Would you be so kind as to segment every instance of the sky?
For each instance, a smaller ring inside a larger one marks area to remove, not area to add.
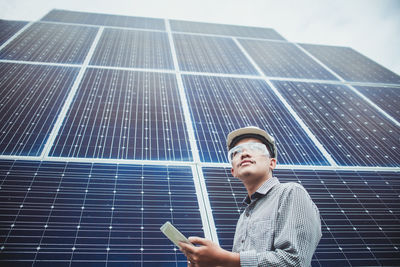
[[[33,21],[38,20],[52,9],[61,9],[99,13],[146,17],[177,19],[273,28],[288,40],[294,42],[346,46],[351,47],[366,56],[385,67],[400,75],[400,0],[240,0],[100,0],[0,0],[0,19]]]

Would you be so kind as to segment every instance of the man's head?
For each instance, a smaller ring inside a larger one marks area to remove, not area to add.
[[[253,138],[257,139],[261,141],[261,143],[265,144],[269,152],[271,157],[276,159],[277,157],[277,149],[276,147],[274,138],[268,134],[268,133],[261,129],[257,127],[253,126],[247,126],[249,127],[240,128],[233,131],[228,134],[227,139],[227,146],[228,150],[232,149],[233,147],[237,145],[237,143],[243,139],[248,138]]]
[[[276,159],[277,151],[273,137],[261,129],[253,126],[238,129],[230,133],[227,138],[227,146],[229,151],[228,156],[232,166],[232,175],[241,179],[242,180],[252,176],[254,179],[269,178],[272,176],[272,171],[276,166]]]

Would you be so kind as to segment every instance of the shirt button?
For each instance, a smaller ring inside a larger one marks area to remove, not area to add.
[[[250,217],[248,216],[250,215],[247,211],[246,216],[246,217]]]
[[[244,243],[245,240],[241,240],[241,243]]]

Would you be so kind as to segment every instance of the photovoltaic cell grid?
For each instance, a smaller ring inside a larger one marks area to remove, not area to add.
[[[68,25],[63,25],[44,23],[36,23],[32,25],[20,35],[4,48],[0,52],[0,59],[31,61],[61,63],[78,64],[82,64],[95,37],[98,29],[91,27]]]
[[[184,234],[203,236],[196,195],[189,166],[182,167],[51,162],[2,161],[0,165],[0,261],[20,266],[43,265],[71,266],[92,264],[96,266],[136,264],[147,266],[186,266],[186,260],[159,231],[159,225],[170,219]],[[167,160],[192,161],[191,152],[174,75],[88,68],[50,154],[54,156],[98,158]],[[283,181],[302,182],[320,208],[323,219],[323,238],[313,259],[313,266],[397,265],[399,261],[399,172],[368,172],[277,170],[278,177]],[[165,69],[173,69],[166,33],[116,29],[110,27],[123,27],[165,31],[164,20],[67,11],[53,10],[41,22],[33,25],[0,51],[0,59],[78,64],[83,62],[99,28],[88,25],[106,26],[90,64],[101,66]],[[225,135],[236,127],[257,125],[275,134],[279,147],[278,158],[280,164],[329,165],[264,81],[183,75],[202,162],[226,162]],[[310,91],[308,95],[297,83],[290,83],[300,93],[294,97],[282,93],[339,164],[354,166],[399,166],[398,146],[399,129],[346,87],[330,85],[329,95],[314,94],[314,87],[326,87],[320,84],[304,84]],[[0,63],[0,100],[1,128],[0,135],[3,155],[36,156],[40,154],[77,73],[77,68]],[[205,34],[249,38],[285,40],[273,29],[181,21],[170,21],[181,70],[221,73],[238,74],[256,74],[231,38],[199,36]],[[204,172],[221,246],[230,250],[240,204],[246,193],[241,183],[226,169],[206,168]],[[303,47],[346,80],[387,83],[400,83],[400,77],[349,48],[307,45]],[[307,58],[296,52],[295,46],[282,42],[268,42],[244,39],[239,41],[265,72],[269,64],[287,64],[278,73],[280,77],[332,79]],[[398,95],[395,88],[361,86],[356,88],[398,120]],[[0,45],[24,26],[26,22],[7,22],[0,20]],[[302,112],[298,100],[315,109]],[[219,51],[214,59],[202,60],[215,51]],[[200,35],[179,34],[175,32],[196,33]],[[328,110],[329,115],[320,111],[320,107]],[[208,53],[197,53],[201,49],[207,49]],[[272,46],[260,47],[261,42]],[[275,44],[285,48],[282,52]]]
[[[0,197],[1,201],[0,214],[1,262],[18,266],[34,265],[81,266],[89,264],[97,266],[130,264],[144,266],[186,266],[186,259],[162,233],[159,229],[164,222],[169,220],[186,234],[204,236],[190,167],[147,166],[133,165],[22,161],[0,161]]]
[[[377,105],[391,116],[398,121],[400,121],[400,88],[390,87],[382,87],[360,86],[354,86],[357,90],[367,97]]]
[[[160,30],[165,30],[165,25],[163,19],[147,18],[128,16],[115,15],[101,14],[81,12],[61,10],[51,10],[46,16],[41,19],[44,21],[70,23],[84,24],[104,26],[120,27],[137,28],[149,29]]]
[[[304,131],[291,115],[269,87],[264,80],[200,76],[190,75],[183,75],[183,81],[186,92],[201,160],[205,162],[228,162],[226,148],[226,135],[231,131],[240,127],[255,125],[265,129],[275,137],[278,148],[279,146],[278,159],[280,164],[328,165],[327,161],[315,146]]]
[[[19,21],[13,21],[1,20],[0,18],[0,46],[4,43],[17,32],[24,26],[28,23],[27,22]]]
[[[246,37],[267,39],[280,40],[285,40],[282,36],[273,29],[267,28],[253,27],[233,25],[218,24],[212,23],[196,22],[188,21],[170,20],[171,29],[172,31],[181,32],[199,33],[206,34],[224,35],[231,36]]]
[[[258,74],[231,38],[226,38],[190,35],[186,34],[174,34],[174,43],[176,48],[176,52],[179,64],[180,70],[184,71],[203,72],[222,73],[245,74]]]
[[[192,160],[189,141],[187,133],[175,76],[171,74],[88,68],[78,89],[77,94],[68,112],[50,153],[51,156],[97,158],[156,160],[172,160],[187,161]]]
[[[392,172],[321,171],[299,170],[284,170],[278,169],[273,172],[281,182],[299,182],[305,187],[320,210],[323,235],[312,260],[312,266],[396,266],[400,260],[400,238],[398,234],[400,230],[400,206],[399,202],[400,184],[400,173]],[[236,224],[239,214],[246,192],[240,181],[232,177],[228,168],[204,168],[203,170],[220,244],[225,249],[231,250]]]
[[[325,84],[279,81],[273,81],[274,84],[289,103],[327,150],[339,165],[354,166],[399,166],[400,159],[399,150],[400,131],[398,127],[362,99],[347,87],[343,85],[331,85]]]
[[[240,43],[254,60],[256,63],[262,70],[266,76],[275,77],[284,77],[299,78],[333,80],[337,80],[337,78],[335,77],[297,47],[291,43],[269,41],[251,40],[239,39]]]
[[[332,70],[344,79],[348,81],[365,82],[391,83],[396,84],[400,84],[400,76],[374,62],[351,48],[345,47],[341,47],[305,44],[300,45]]]
[[[123,67],[149,68],[158,69],[172,69],[174,68],[167,34],[162,32],[151,32],[130,30],[114,29],[105,29],[96,48],[90,63],[92,65]]]
[[[42,151],[68,93],[78,73],[78,68],[31,65],[27,65],[7,63],[0,63],[0,155],[7,155],[30,156],[38,156]]]

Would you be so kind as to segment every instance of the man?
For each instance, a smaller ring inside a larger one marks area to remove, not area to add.
[[[280,183],[278,179],[271,174],[276,166],[277,150],[274,139],[264,131],[257,127],[245,127],[232,132],[227,136],[228,156],[232,166],[231,174],[241,180],[247,190],[248,195],[244,201],[246,206],[237,223],[233,247],[233,252],[226,251],[211,241],[200,237],[189,237],[190,242],[199,246],[192,246],[180,242],[181,251],[188,257],[188,266],[283,266],[309,266],[314,252],[321,237],[321,225],[319,211],[304,188],[296,183]]]

